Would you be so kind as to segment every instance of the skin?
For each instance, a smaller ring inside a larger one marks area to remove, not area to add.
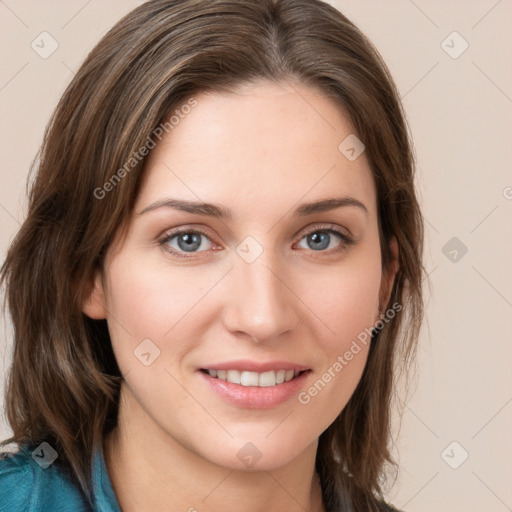
[[[211,390],[195,370],[213,363],[245,358],[259,361],[282,360],[304,364],[311,369],[302,390],[307,390],[349,347],[359,334],[379,319],[379,304],[385,309],[396,271],[397,245],[393,240],[394,264],[382,271],[374,181],[365,154],[350,162],[337,147],[354,129],[339,107],[316,90],[304,86],[263,82],[240,88],[236,94],[199,94],[197,106],[152,150],[146,162],[142,184],[125,238],[119,238],[108,251],[102,274],[96,275],[84,312],[92,318],[107,318],[115,355],[125,379],[121,387],[118,428],[103,442],[107,466],[122,511],[239,511],[242,507],[246,512],[299,511],[323,511],[319,481],[314,468],[318,438],[344,408],[360,380],[368,354],[367,345],[307,404],[301,404],[295,396],[279,406],[258,411],[234,406]],[[146,206],[167,197],[215,203],[233,210],[232,221],[162,207],[139,215]],[[346,206],[300,218],[290,214],[299,204],[342,196],[355,198],[367,207]],[[186,253],[178,244],[179,236],[160,244],[165,234],[178,227],[206,230],[199,248]],[[352,246],[331,233],[327,249],[307,240],[307,235],[332,226],[353,238]],[[134,349],[148,337],[160,349],[160,356],[146,367],[134,355]],[[264,252],[250,264],[235,251],[248,235],[257,240]],[[246,467],[236,455],[247,442],[252,442],[263,456],[252,468]],[[182,253],[184,257],[172,255],[167,249]]]

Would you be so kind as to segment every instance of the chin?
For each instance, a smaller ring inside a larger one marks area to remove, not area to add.
[[[258,471],[272,471],[283,467],[291,463],[305,451],[308,446],[301,447],[298,440],[295,442],[289,438],[285,440],[276,435],[275,440],[266,439],[260,435],[257,439],[254,435],[252,442],[250,436],[243,439],[237,438],[231,439],[218,448],[215,452],[203,455],[208,459],[215,464],[231,470],[255,472]],[[314,448],[316,450],[316,439]]]

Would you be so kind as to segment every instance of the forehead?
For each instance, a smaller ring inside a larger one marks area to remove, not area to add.
[[[286,204],[290,207],[298,202],[343,195],[351,195],[366,203],[370,213],[375,210],[375,190],[371,171],[364,153],[352,162],[337,148],[354,131],[350,121],[339,106],[316,89],[297,84],[277,84],[264,82],[257,85],[247,85],[239,88],[236,93],[205,93],[194,96],[198,103],[185,115],[180,116],[179,120],[150,153],[146,161],[137,207],[170,195],[192,200],[200,200],[225,204],[236,214],[265,216],[277,204]],[[260,210],[249,211],[249,205]]]

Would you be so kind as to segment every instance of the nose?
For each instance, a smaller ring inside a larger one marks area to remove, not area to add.
[[[300,301],[293,292],[293,280],[283,264],[273,258],[269,251],[265,251],[256,261],[249,263],[236,255],[233,269],[229,274],[226,293],[228,294],[223,313],[224,326],[231,332],[239,336],[243,334],[254,341],[262,343],[268,343],[294,329],[300,321],[300,312],[296,309],[300,306]]]

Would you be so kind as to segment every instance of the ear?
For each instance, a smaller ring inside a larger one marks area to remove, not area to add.
[[[390,297],[397,272],[399,268],[399,262],[398,258],[399,254],[398,243],[395,236],[393,236],[389,244],[391,252],[391,260],[389,263],[387,268],[383,270],[379,295],[379,305],[382,312],[387,308]]]
[[[89,286],[89,291],[85,300],[82,306],[82,311],[90,318],[99,320],[101,319],[105,319],[107,315],[104,287],[102,280],[101,270],[96,270]]]

